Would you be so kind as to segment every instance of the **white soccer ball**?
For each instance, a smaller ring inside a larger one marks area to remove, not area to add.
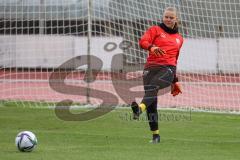
[[[15,139],[15,143],[19,151],[24,152],[30,152],[36,147],[37,143],[37,139],[34,133],[33,133],[29,131],[23,131],[19,133],[18,133]]]

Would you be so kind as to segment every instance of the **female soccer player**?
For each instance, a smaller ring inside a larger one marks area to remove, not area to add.
[[[141,113],[146,110],[150,128],[153,134],[151,142],[154,143],[159,143],[160,141],[159,131],[158,124],[157,101],[157,95],[159,90],[171,86],[171,95],[175,96],[182,92],[176,76],[176,67],[180,49],[181,49],[183,42],[183,38],[178,32],[178,20],[177,13],[176,9],[172,7],[165,8],[163,15],[163,23],[158,25],[152,26],[147,30],[141,38],[139,42],[142,49],[148,50],[149,55],[146,63],[144,67],[143,75],[143,79],[145,94],[139,106],[136,102],[132,102],[131,106],[133,113],[133,118],[138,119]]]

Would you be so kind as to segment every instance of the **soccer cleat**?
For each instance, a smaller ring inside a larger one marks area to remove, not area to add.
[[[150,139],[150,143],[157,144],[155,143],[160,143],[160,135],[158,134],[153,134],[153,137],[151,141]]]
[[[132,102],[131,106],[133,113],[133,118],[134,120],[138,120],[141,113],[142,113],[141,110],[136,102],[134,102],[136,101]]]

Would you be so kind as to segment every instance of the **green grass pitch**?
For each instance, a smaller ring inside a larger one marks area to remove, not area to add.
[[[53,109],[17,106],[12,104],[7,106],[1,105],[0,108],[0,159],[5,160],[67,160],[140,160],[204,160],[236,160],[240,158],[240,115],[204,113],[188,112],[172,111],[160,111],[162,115],[166,115],[160,121],[160,126],[161,144],[152,144],[148,143],[152,135],[148,130],[148,123],[142,119],[139,121],[133,121],[128,118],[130,110],[126,109],[117,109],[100,118],[85,122],[69,122],[58,119],[55,114]],[[17,151],[14,143],[17,133],[24,130],[28,130],[34,132],[38,139],[38,146],[32,153],[24,153]],[[167,118],[167,115],[179,116],[178,119]]]

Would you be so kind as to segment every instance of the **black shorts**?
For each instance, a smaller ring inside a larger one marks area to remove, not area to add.
[[[156,67],[151,67],[144,69],[143,74],[143,80],[145,93],[147,91],[151,92],[153,89],[155,92],[161,89],[163,89],[170,86],[172,83],[176,74],[176,67],[174,66],[154,66]]]

